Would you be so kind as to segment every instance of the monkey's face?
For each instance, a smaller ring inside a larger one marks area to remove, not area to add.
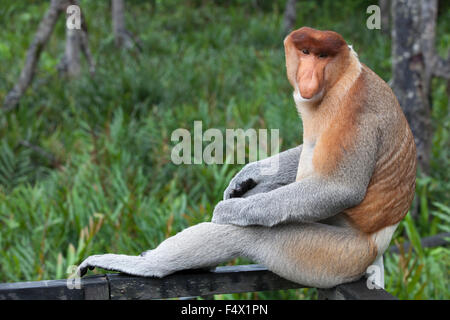
[[[293,87],[300,95],[303,100],[308,101],[316,101],[321,100],[328,88],[332,86],[337,80],[343,64],[342,60],[348,53],[346,42],[339,34],[331,31],[321,31],[306,27],[302,27],[288,35],[284,41],[286,59],[287,75],[288,79]]]

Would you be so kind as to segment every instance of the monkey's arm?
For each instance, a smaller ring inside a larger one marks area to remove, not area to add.
[[[298,181],[266,193],[256,194],[246,198],[235,198],[219,202],[214,211],[212,222],[222,224],[230,224],[242,226],[252,225],[273,226],[283,222],[310,222],[322,220],[333,216],[341,212],[345,209],[357,205],[364,199],[375,164],[376,148],[376,143],[371,141],[367,138],[364,146],[360,146],[354,154],[347,154],[339,166],[339,171],[332,175],[326,176],[315,173]]]
[[[233,178],[224,193],[224,199],[243,197],[247,197],[255,194],[268,192],[280,187],[291,183],[295,181],[298,167],[299,160],[302,148],[302,144],[296,147],[262,160],[250,163],[243,167],[241,171]]]
[[[273,226],[283,222],[311,222],[328,218],[340,212],[345,209],[356,205],[363,200],[365,193],[365,189],[354,186],[330,183],[313,178],[306,178],[266,193],[257,194],[246,198],[235,198],[226,200],[219,202],[214,211],[212,222],[220,224],[231,224],[241,226],[254,225]]]

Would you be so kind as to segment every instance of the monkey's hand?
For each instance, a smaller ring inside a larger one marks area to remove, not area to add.
[[[252,204],[250,200],[251,198],[234,198],[226,200],[220,201],[216,206],[213,213],[212,222],[219,224],[229,224],[239,226],[259,225],[272,226],[274,223],[264,218],[264,214],[260,215],[250,215],[246,212],[251,209]]]
[[[224,200],[233,198],[246,197],[256,194],[268,192],[295,181],[299,159],[301,154],[302,144],[300,146],[293,148],[268,158],[247,164],[231,181],[224,193]]]

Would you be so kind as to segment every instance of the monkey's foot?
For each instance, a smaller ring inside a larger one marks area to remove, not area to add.
[[[91,270],[96,267],[112,271],[118,271],[132,275],[141,276],[148,276],[161,277],[164,275],[162,271],[158,271],[151,267],[151,261],[143,256],[134,256],[115,254],[105,254],[103,255],[94,255],[89,257],[82,262],[77,270],[78,275],[82,276],[86,274],[88,269]]]

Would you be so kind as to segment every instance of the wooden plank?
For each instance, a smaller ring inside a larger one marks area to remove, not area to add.
[[[101,276],[94,276],[82,278],[82,287],[84,291],[84,300],[110,300],[109,285],[107,275],[103,275]]]
[[[287,280],[280,277],[269,271],[265,267],[258,265],[247,265],[243,266],[235,266],[219,267],[212,271],[194,271],[192,270],[176,273],[163,278],[147,278],[137,277],[121,274],[109,274],[108,278],[110,286],[110,296],[112,300],[121,299],[157,299],[177,297],[182,297],[201,296],[225,293],[234,293],[301,288],[305,286]]]
[[[6,283],[0,284],[0,300],[80,300],[84,299],[84,293],[82,290],[72,289],[68,289],[67,284],[67,280],[49,280],[45,281],[36,281],[13,283]]]
[[[319,289],[319,299],[336,300],[396,300],[398,299],[383,289],[377,288],[369,289],[367,285],[367,279],[364,277],[358,281],[349,283],[343,284],[331,289]]]
[[[0,300],[82,300],[109,299],[109,288],[106,276],[92,276],[81,279],[81,286],[79,290],[75,288],[71,289],[67,286],[67,280],[55,280],[35,281],[12,283],[4,283],[0,284]]]
[[[0,284],[0,300],[7,299],[57,300],[126,299],[161,299],[165,298],[202,296],[226,293],[233,293],[303,288],[304,286],[281,278],[260,265],[245,265],[241,266],[234,266],[218,267],[214,271],[190,270],[176,273],[160,279],[156,278],[135,277],[123,274],[112,274],[84,277],[81,281],[81,289],[68,289],[66,280],[58,280],[38,281]],[[345,300],[354,299],[374,299],[391,300],[396,298],[381,289],[368,290],[365,278],[357,282],[341,285],[331,289],[319,290],[320,298]]]

